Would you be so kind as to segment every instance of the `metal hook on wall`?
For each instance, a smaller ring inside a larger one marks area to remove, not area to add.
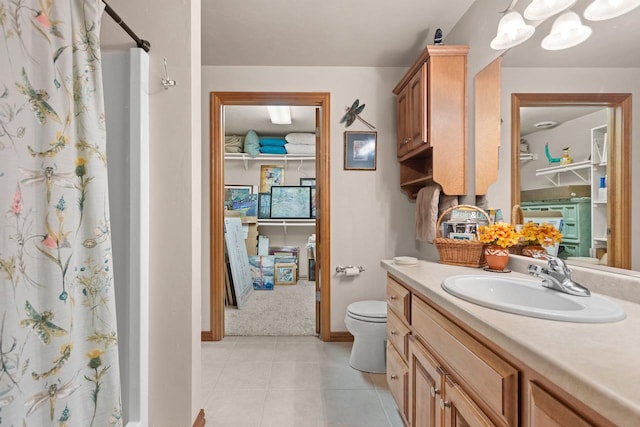
[[[164,64],[164,73],[165,77],[163,77],[161,81],[164,89],[168,89],[172,87],[176,86],[176,81],[170,79],[168,74],[167,67],[167,62],[166,58],[163,58]]]

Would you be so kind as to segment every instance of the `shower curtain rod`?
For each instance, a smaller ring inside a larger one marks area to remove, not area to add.
[[[105,10],[110,17],[118,24],[119,24],[122,29],[135,41],[138,48],[142,48],[146,52],[150,52],[150,43],[147,41],[139,38],[127,25],[121,18],[106,2],[107,1],[102,0],[105,5]]]

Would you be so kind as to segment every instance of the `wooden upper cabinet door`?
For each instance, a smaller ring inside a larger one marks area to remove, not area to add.
[[[410,143],[408,126],[409,118],[409,87],[407,84],[398,95],[396,100],[397,118],[397,156],[401,157],[409,151],[409,143]]]
[[[409,105],[409,129],[408,133],[410,138],[409,151],[416,149],[425,144],[429,145],[428,125],[427,116],[428,118],[427,103],[427,87],[428,81],[427,77],[428,63],[424,63],[408,83],[410,104]]]

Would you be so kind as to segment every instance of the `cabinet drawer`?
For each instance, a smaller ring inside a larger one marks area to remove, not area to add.
[[[408,353],[408,339],[410,331],[408,328],[393,311],[388,311],[387,316],[387,340],[392,344],[404,360],[406,360]]]
[[[410,325],[410,292],[395,280],[389,276],[387,276],[387,302],[390,308],[404,321]]]
[[[563,239],[578,239],[578,226],[576,223],[572,222],[566,222],[566,220],[563,224],[562,235],[563,233]]]
[[[423,301],[413,298],[411,307],[412,325],[415,333],[439,355],[445,369],[453,375],[455,380],[478,400],[483,401],[493,413],[509,425],[515,427],[518,423],[518,371],[470,335],[451,322]]]
[[[566,259],[567,257],[571,257],[580,256],[579,252],[578,245],[564,243],[564,242],[560,244],[559,252],[558,256],[561,258]]]
[[[398,353],[392,345],[387,345],[387,367],[386,378],[389,389],[396,402],[398,408],[405,418],[407,414],[407,405],[408,379],[409,371],[407,366]]]

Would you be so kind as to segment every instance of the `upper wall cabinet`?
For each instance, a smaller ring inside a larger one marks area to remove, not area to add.
[[[475,109],[475,172],[475,195],[486,195],[490,185],[496,181],[498,176],[498,164],[501,126],[500,91],[500,83],[501,57],[499,57],[478,73],[475,78]]]
[[[438,45],[426,47],[418,59],[392,91],[397,95],[397,149],[400,166],[400,174],[401,188],[412,198],[416,198],[419,189],[431,183],[439,183],[447,195],[466,195],[467,57],[469,46],[456,46]]]

